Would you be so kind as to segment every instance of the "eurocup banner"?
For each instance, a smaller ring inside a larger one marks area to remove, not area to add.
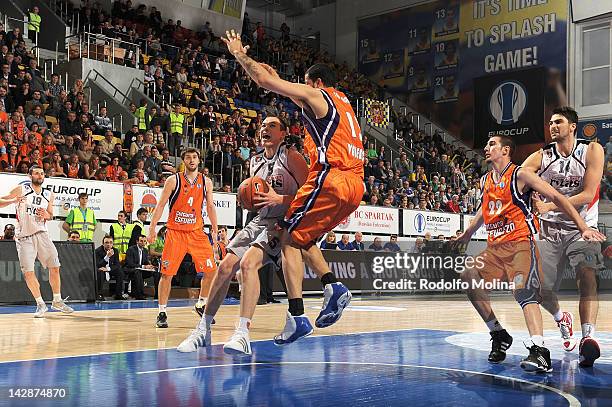
[[[552,109],[566,99],[567,32],[569,9],[568,0],[482,0],[439,0],[362,19],[358,23],[358,70],[390,92],[408,96],[408,105],[445,128],[468,143],[480,148],[474,139],[475,124],[482,120],[491,121],[500,115],[499,110],[506,113],[503,118],[510,121],[509,109],[513,109],[512,120],[524,120],[516,104],[510,108],[505,105],[507,99],[526,100],[527,112],[536,107],[534,98],[544,95],[544,112],[538,124],[540,133],[548,130],[544,124]],[[475,110],[475,98],[474,79],[524,70],[542,68],[544,91],[537,95],[531,94],[531,87],[525,86],[522,90],[516,85],[513,90],[508,87],[486,96],[496,103],[501,92],[503,107],[495,106],[490,110]],[[518,96],[507,95],[515,90]]]
[[[474,140],[475,146],[483,147],[491,136],[501,133],[512,137],[517,145],[531,144],[535,142],[545,142],[543,122],[544,114],[544,87],[545,71],[542,67],[482,77],[474,79],[475,103]]]

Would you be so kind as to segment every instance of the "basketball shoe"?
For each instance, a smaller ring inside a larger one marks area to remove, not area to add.
[[[37,308],[34,314],[34,318],[43,318],[45,313],[49,310],[48,309],[47,305],[43,303],[44,304],[37,304]]]
[[[194,306],[194,311],[200,318],[203,316],[205,309],[206,303],[202,301],[203,302],[198,301]],[[211,324],[215,324],[215,322],[214,317],[211,323]]]
[[[324,300],[321,312],[320,313],[315,322],[315,326],[319,328],[324,328],[330,326],[339,320],[343,311],[350,303],[352,296],[350,292],[346,286],[340,282],[326,285],[324,291]]]
[[[549,350],[544,347],[540,347],[529,340],[524,342],[525,346],[529,351],[529,355],[524,359],[520,363],[521,368],[527,372],[544,373],[552,372],[553,368],[552,367]]]
[[[211,344],[211,330],[204,330],[197,328],[192,331],[190,335],[177,346],[177,351],[186,353],[191,352],[195,352],[198,348],[203,347],[209,347]]]
[[[573,338],[573,314],[569,312],[563,312],[563,316],[561,320],[557,322],[562,338],[562,346],[565,351],[570,352],[576,347],[577,342],[575,338]]]
[[[64,302],[66,300],[62,300],[58,301],[53,301],[51,305],[52,310],[60,311],[63,313],[69,314],[74,312],[74,309],[69,306]]]
[[[158,317],[157,315],[156,326],[158,328],[168,328],[167,316],[166,312],[159,312]]]
[[[495,331],[490,332],[492,344],[492,348],[490,353],[488,357],[488,361],[492,363],[500,363],[505,360],[506,356],[506,350],[513,344],[513,339],[511,335],[504,329],[503,330]]]
[[[251,355],[252,351],[251,350],[249,335],[248,331],[240,329],[236,329],[233,335],[227,343],[223,347],[223,349],[226,354],[237,355]]]
[[[280,335],[274,336],[274,344],[278,346],[286,345],[294,342],[299,339],[309,336],[313,333],[313,328],[310,322],[306,316],[292,316],[288,311],[287,313],[286,325]]]
[[[600,348],[598,342],[593,338],[588,336],[582,338],[579,347],[579,367],[592,367],[596,359],[600,358]]]

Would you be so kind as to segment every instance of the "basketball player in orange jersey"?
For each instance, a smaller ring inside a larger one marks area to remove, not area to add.
[[[506,350],[512,345],[512,338],[498,321],[491,307],[488,292],[475,285],[480,281],[506,281],[513,284],[513,295],[522,308],[530,337],[524,344],[529,350],[529,356],[521,361],[521,367],[528,372],[552,372],[549,350],[544,347],[542,317],[539,305],[541,301],[540,288],[540,260],[533,236],[538,233],[537,220],[531,210],[531,195],[532,189],[550,200],[574,222],[585,240],[605,240],[604,236],[596,230],[590,228],[566,198],[534,173],[512,163],[511,158],[515,148],[512,138],[502,135],[490,137],[484,150],[486,160],[493,168],[481,179],[482,205],[469,227],[457,240],[461,242],[468,242],[473,234],[484,222],[488,235],[488,247],[479,255],[482,267],[467,269],[461,278],[469,284],[468,297],[489,328],[492,339],[492,348],[488,360],[498,364],[506,358]]]
[[[325,288],[323,308],[316,321],[316,327],[325,327],[337,322],[352,296],[347,288],[336,280],[315,241],[321,236],[335,227],[358,207],[364,193],[363,172],[364,153],[359,125],[349,101],[343,93],[333,88],[335,81],[333,72],[329,66],[322,64],[315,64],[306,71],[305,84],[294,83],[283,80],[271,67],[258,63],[246,55],[248,47],[243,47],[239,36],[232,30],[224,41],[230,51],[252,79],[261,87],[290,98],[301,108],[307,132],[304,146],[310,158],[309,174],[305,183],[298,191],[282,223],[289,233],[284,233],[282,249],[284,273],[288,291],[289,305],[285,328],[281,334],[275,337],[275,344],[284,345],[311,334],[313,329],[305,314],[302,298],[303,260],[320,278]]]
[[[164,249],[160,260],[161,270],[158,292],[159,312],[156,324],[157,328],[168,328],[166,308],[171,288],[171,282],[173,277],[177,272],[185,255],[189,252],[196,267],[196,272],[211,273],[216,269],[212,245],[203,230],[203,213],[205,208],[211,222],[211,230],[214,244],[218,233],[216,212],[213,200],[213,188],[212,181],[199,173],[198,168],[200,161],[199,150],[192,148],[184,150],[181,156],[185,167],[185,171],[174,175],[166,180],[160,199],[153,212],[148,237],[148,242],[153,243],[156,238],[156,227],[167,202],[169,209]]]
[[[49,281],[53,294],[52,309],[68,314],[73,312],[72,308],[67,305],[61,297],[60,264],[58,253],[48,233],[47,221],[53,219],[53,208],[54,196],[53,192],[43,189],[45,174],[43,169],[35,165],[29,169],[29,180],[21,182],[7,195],[0,199],[0,208],[12,204],[16,205],[17,226],[15,236],[15,240],[18,257],[25,281],[37,304],[37,308],[34,314],[34,318],[43,318],[48,309],[41,295],[39,282],[34,271],[35,261],[37,257],[41,264],[49,270]]]
[[[552,314],[561,332],[563,350],[570,352],[576,347],[576,341],[573,337],[573,313],[562,311],[555,293],[559,288],[567,264],[574,269],[578,288],[580,294],[579,309],[582,334],[579,349],[580,367],[591,367],[600,354],[600,347],[594,336],[598,311],[597,272],[605,267],[602,260],[600,243],[583,241],[579,231],[567,216],[559,211],[553,203],[535,199],[534,204],[541,226],[540,237],[547,254],[543,259],[542,266],[544,277],[542,288],[542,306]],[[597,228],[598,220],[599,188],[603,173],[605,160],[603,147],[599,143],[577,139],[575,132],[578,120],[578,113],[570,107],[559,107],[554,110],[548,124],[553,142],[529,156],[523,164],[523,168],[532,170],[568,199],[590,227]]]

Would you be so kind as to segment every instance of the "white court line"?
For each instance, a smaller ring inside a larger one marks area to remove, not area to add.
[[[437,367],[422,365],[383,363],[369,362],[352,362],[312,361],[300,362],[281,361],[279,362],[256,362],[246,363],[224,364],[186,367],[137,372],[138,375],[178,371],[224,367],[263,365],[295,365],[314,364],[337,365],[381,366],[390,367],[404,367],[458,372],[491,377],[536,386],[555,393],[564,398],[568,401],[570,407],[576,407],[581,406],[580,401],[570,394],[553,387],[542,384],[521,379],[488,373],[465,370],[461,369]]]

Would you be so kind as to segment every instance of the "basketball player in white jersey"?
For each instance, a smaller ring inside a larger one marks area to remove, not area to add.
[[[250,163],[250,177],[258,176],[267,181],[270,188],[269,193],[261,193],[254,201],[259,209],[257,215],[228,243],[226,256],[222,261],[212,281],[204,313],[196,329],[176,349],[181,352],[192,352],[203,346],[209,346],[211,341],[211,326],[213,319],[225,297],[232,277],[240,270],[241,278],[241,286],[240,317],[234,335],[224,346],[224,351],[229,354],[238,354],[247,355],[251,354],[249,331],[250,322],[253,317],[260,291],[258,270],[269,262],[280,264],[281,246],[275,224],[285,216],[288,207],[299,187],[305,182],[308,172],[307,164],[303,156],[287,147],[283,142],[287,129],[278,117],[268,115],[262,124],[261,133],[265,151],[252,157]]]
[[[559,288],[565,268],[569,264],[575,272],[580,296],[579,309],[582,328],[582,339],[579,346],[580,366],[589,368],[600,355],[599,345],[594,337],[598,308],[596,273],[603,268],[601,244],[596,242],[585,242],[573,222],[551,202],[535,198],[534,203],[535,209],[539,213],[541,224],[540,237],[545,240],[542,261],[544,278],[542,290],[542,306],[552,314],[560,329],[563,340],[563,348],[567,351],[572,351],[576,345],[576,341],[573,337],[573,315],[569,312],[562,312],[555,293]],[[604,165],[604,152],[602,146],[596,142],[577,139],[575,134],[578,118],[576,111],[570,107],[561,107],[554,110],[549,125],[552,143],[528,157],[523,166],[536,172],[553,187],[568,198],[589,227],[597,229],[598,217],[599,187]]]
[[[37,308],[34,317],[41,318],[49,310],[41,295],[39,282],[34,272],[34,265],[37,257],[44,268],[49,268],[49,280],[53,293],[52,309],[66,313],[72,313],[73,309],[64,303],[60,290],[61,285],[60,278],[60,264],[57,251],[49,236],[46,221],[53,219],[53,192],[41,188],[45,178],[43,169],[34,165],[29,171],[30,180],[22,182],[6,196],[1,198],[3,202],[2,206],[6,206],[6,202],[14,203],[16,207],[16,213],[17,223],[15,237],[16,246],[21,268],[28,287],[36,300]]]

